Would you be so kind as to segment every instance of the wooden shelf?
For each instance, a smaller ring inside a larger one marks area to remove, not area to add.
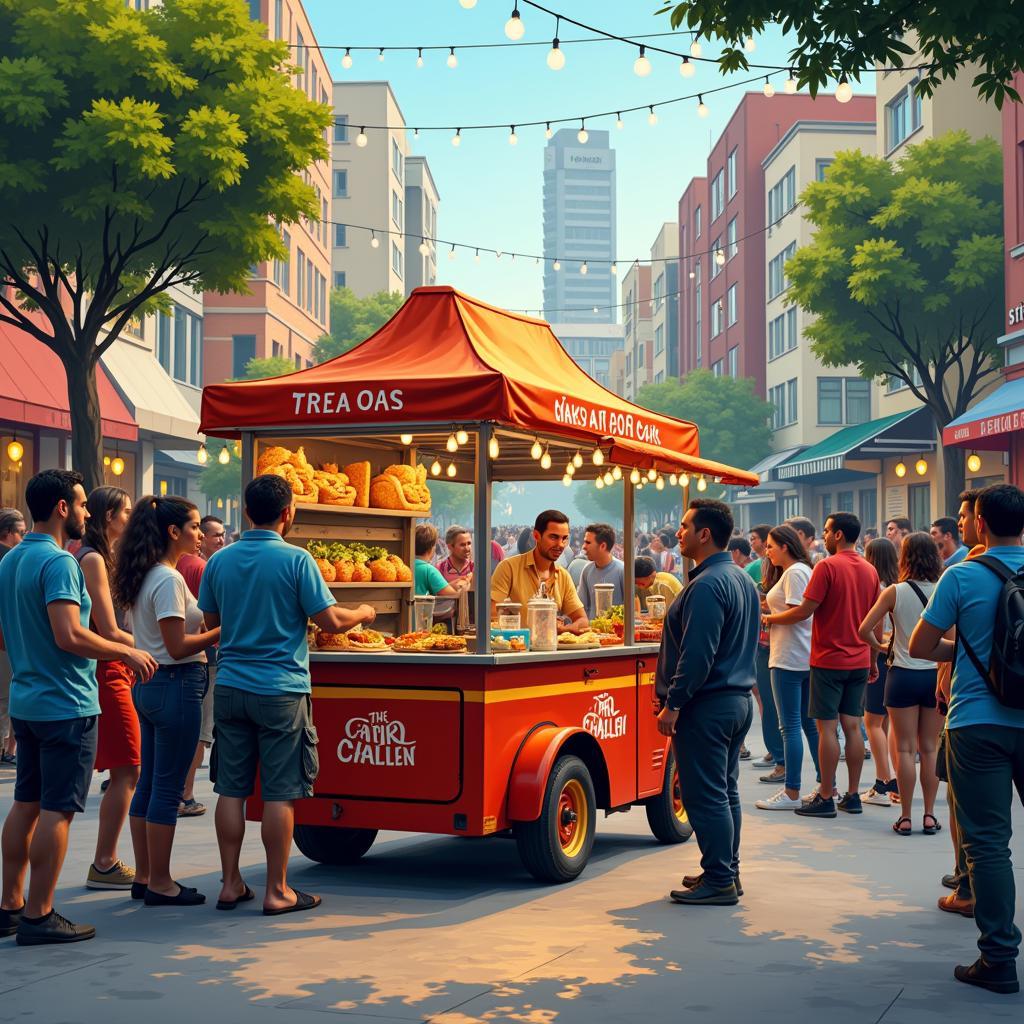
[[[383,589],[410,589],[414,586],[412,581],[398,581],[390,583],[388,582],[348,583],[328,583],[327,586],[332,590]]]
[[[298,502],[296,504],[297,510],[345,515],[402,518],[429,518],[431,512],[342,506],[338,505]]]

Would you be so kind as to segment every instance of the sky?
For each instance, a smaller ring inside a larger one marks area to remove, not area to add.
[[[566,66],[558,72],[548,69],[546,60],[555,19],[523,5],[524,42],[545,42],[544,46],[458,51],[459,44],[507,42],[503,27],[513,7],[512,0],[480,0],[468,11],[456,0],[303,0],[320,46],[456,46],[457,68],[446,66],[447,52],[427,53],[424,68],[416,68],[415,53],[386,54],[382,64],[376,53],[356,52],[351,70],[341,68],[342,51],[326,52],[334,80],[389,80],[408,125],[519,124],[655,103],[752,77],[751,73],[722,77],[715,65],[701,65],[692,79],[682,79],[676,58],[651,53],[652,73],[643,79],[632,72],[638,51],[618,42],[565,43]],[[508,251],[542,254],[543,127],[518,129],[518,145],[508,145],[509,129],[464,133],[460,147],[451,146],[451,132],[424,132],[409,140],[414,153],[427,156],[440,196],[438,237]],[[703,174],[711,140],[719,135],[745,91],[761,88],[761,82],[706,97],[711,115],[699,119],[696,99],[658,110],[658,125],[649,126],[645,110],[624,116],[625,128],[616,131],[614,115],[587,124],[610,130],[617,161],[618,255],[621,266],[646,255],[663,222],[675,221],[678,200],[691,178]],[[478,265],[469,253],[459,251],[453,263],[440,251],[437,280],[504,308],[539,310],[542,299],[542,268],[527,260],[482,256]],[[638,36],[671,31],[668,15],[657,15],[660,0],[547,0],[544,6],[617,35]],[[758,38],[751,62],[785,65],[787,48],[779,29]],[[681,53],[689,50],[689,33],[650,42]],[[559,33],[563,41],[588,35],[564,24]],[[854,85],[857,92],[873,91],[873,81]],[[714,55],[716,48],[705,42],[704,56]],[[773,79],[781,93],[782,77]]]

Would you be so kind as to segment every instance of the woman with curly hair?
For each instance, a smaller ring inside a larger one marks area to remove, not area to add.
[[[894,628],[888,654],[888,672],[885,684],[884,702],[895,734],[898,754],[897,771],[902,816],[892,826],[899,836],[908,836],[913,831],[910,814],[916,778],[916,753],[920,752],[920,777],[924,808],[922,831],[932,836],[942,828],[933,814],[938,782],[935,768],[935,752],[943,722],[936,706],[936,666],[934,662],[912,658],[908,650],[910,637],[929,599],[943,568],[934,540],[927,533],[915,532],[904,538],[900,552],[899,581],[885,589],[862,623],[860,634],[876,651],[884,650],[874,634],[875,626],[891,613]]]
[[[197,552],[200,540],[200,515],[195,505],[181,497],[145,496],[132,513],[119,547],[114,580],[118,603],[127,610],[136,645],[151,654],[159,666],[150,683],[134,685],[133,696],[141,727],[141,774],[129,812],[136,863],[136,874],[131,897],[144,900],[146,906],[194,906],[205,902],[205,895],[175,882],[170,873],[170,861],[179,804],[200,731],[202,702],[208,683],[205,650],[219,642],[220,629],[204,630],[203,616],[176,567],[180,556]]]
[[[101,800],[95,855],[87,876],[86,888],[102,890],[129,890],[133,884],[135,872],[118,858],[117,845],[138,780],[141,757],[140,727],[132,696],[136,673],[123,662],[100,660],[96,669],[101,713],[98,725],[98,740],[95,771],[110,771],[109,785]],[[89,513],[82,545],[75,554],[83,573],[87,590],[92,601],[91,630],[108,640],[134,646],[123,611],[115,608],[111,590],[115,550],[125,531],[132,509],[130,494],[119,487],[99,486],[88,495],[87,506]]]

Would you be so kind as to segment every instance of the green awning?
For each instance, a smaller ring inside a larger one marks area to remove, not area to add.
[[[935,429],[926,408],[915,409],[840,429],[824,440],[795,455],[777,467],[776,471],[779,479],[798,479],[842,470],[846,458],[867,459],[935,450]]]

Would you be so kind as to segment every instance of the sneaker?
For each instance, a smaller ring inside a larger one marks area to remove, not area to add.
[[[832,798],[824,799],[818,791],[808,803],[801,803],[800,807],[794,808],[794,813],[803,816],[830,818],[838,817],[835,802]]]
[[[781,765],[777,765],[771,773],[759,777],[759,782],[767,784],[772,784],[784,782],[785,778],[785,767]]]
[[[888,792],[888,783],[876,779],[874,784],[862,797],[863,803],[886,807],[890,806],[890,802]]]
[[[850,814],[862,814],[862,803],[859,793],[846,793],[839,801],[837,805],[838,809]]]
[[[771,811],[780,810],[795,810],[803,805],[799,798],[793,799],[789,798],[784,788],[782,788],[770,797],[757,800],[754,805],[759,809]]]
[[[763,769],[772,767],[775,765],[775,761],[771,754],[766,753],[761,757],[751,762],[751,766],[757,768]]]
[[[74,924],[52,909],[49,914],[39,919],[32,919],[22,916],[16,935],[16,943],[22,946],[70,943],[89,940],[95,937],[96,932],[94,926]]]
[[[751,757],[751,752],[745,746],[741,746],[741,750],[739,756],[741,760],[749,760]]]
[[[8,937],[14,935],[17,930],[25,908],[23,903],[22,908],[15,910],[5,910],[0,907],[0,937]]]
[[[983,988],[998,994],[1011,994],[1019,992],[1019,983],[1017,978],[1015,965],[1012,961],[998,964],[991,964],[980,957],[975,963],[969,966],[957,966],[953,972],[956,980]]]
[[[873,759],[872,758],[871,752],[866,743],[865,744],[865,753],[864,755],[865,761],[869,761]]]
[[[973,900],[961,898],[954,892],[946,896],[942,897],[937,901],[937,905],[940,910],[950,913],[958,914],[965,917],[972,918],[975,916],[975,905]]]
[[[691,889],[673,890],[669,895],[672,902],[683,905],[735,906],[738,902],[738,895],[735,885],[730,885],[726,888],[720,889],[714,889],[703,883]]]
[[[684,876],[682,880],[683,887],[687,889],[693,889],[701,885],[704,877],[703,873],[699,873],[701,874]],[[744,893],[738,873],[734,882],[738,896],[742,897]]]
[[[11,767],[15,767],[17,762],[15,755],[4,752],[0,754],[0,764]]]
[[[193,798],[180,803],[178,809],[178,817],[187,817],[200,816],[206,813],[207,807]]]
[[[131,890],[135,875],[134,869],[126,865],[118,859],[107,871],[102,871],[92,864],[88,873],[86,888],[97,890]]]

